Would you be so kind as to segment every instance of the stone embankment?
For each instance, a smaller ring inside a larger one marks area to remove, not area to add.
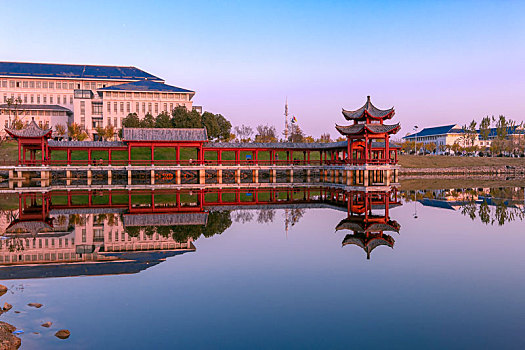
[[[503,166],[478,166],[476,167],[455,167],[433,168],[407,168],[401,167],[398,173],[402,176],[431,176],[442,177],[443,175],[452,176],[463,176],[480,175],[491,176],[495,175],[506,176],[525,176],[525,167]]]

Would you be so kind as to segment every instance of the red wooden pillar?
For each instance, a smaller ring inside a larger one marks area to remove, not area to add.
[[[67,165],[71,165],[71,149],[68,148],[67,151]]]
[[[92,194],[91,190],[88,190],[88,206],[91,207],[92,205]]]
[[[154,152],[155,146],[151,145],[151,165],[154,165],[155,161],[154,160]]]
[[[351,146],[350,137],[347,137],[347,163],[352,163],[352,155]]]
[[[365,155],[364,156],[364,161],[366,165],[368,162],[368,155],[369,149],[368,144],[369,140],[367,135],[365,135],[365,147],[364,151]]]
[[[21,159],[21,146],[20,139],[16,140],[18,141],[18,165],[21,165],[22,164]]]
[[[258,165],[259,165],[258,162],[258,150],[255,150],[254,153],[255,153],[254,158],[255,164]]]
[[[222,150],[217,150],[217,160],[219,165],[222,165]]]
[[[23,147],[23,159],[22,164],[25,164],[26,162],[26,149],[27,148]]]
[[[204,152],[202,146],[202,144],[199,149],[198,147],[199,159],[199,164],[201,164],[201,165],[205,163],[204,160]]]
[[[240,152],[236,150],[235,153],[235,164],[238,165],[240,164]]]
[[[307,152],[307,164],[310,165],[310,153],[312,152],[308,151]]]
[[[131,165],[131,146],[132,145],[128,144],[128,165]]]
[[[389,136],[387,133],[385,136],[385,153],[386,157],[385,157],[387,160],[387,164],[391,163],[390,162],[390,155],[389,140]]]
[[[112,163],[111,155],[112,153],[111,149],[108,149],[108,164],[111,165]]]
[[[45,152],[45,148],[43,140],[42,139],[41,148],[41,164],[44,165],[44,161],[45,157],[44,158]],[[36,149],[35,151],[35,157],[36,155]]]
[[[91,160],[92,162],[91,155],[91,149],[88,149],[88,165],[91,165]]]
[[[180,146],[176,146],[176,164],[179,165],[180,165]]]

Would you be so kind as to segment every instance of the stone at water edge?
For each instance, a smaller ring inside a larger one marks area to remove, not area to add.
[[[61,339],[67,339],[70,335],[70,331],[68,330],[63,329],[58,331],[55,334],[55,336]]]
[[[12,305],[6,302],[5,302],[3,307],[3,311],[9,311],[12,307]]]
[[[12,334],[17,328],[5,322],[0,322],[0,349],[18,349],[21,344],[21,339],[16,336],[17,335]]]
[[[52,325],[52,322],[48,322],[50,321],[44,323],[40,326],[48,328]]]
[[[39,303],[29,303],[28,306],[38,308],[42,307],[43,305]]]
[[[7,291],[9,289],[5,286],[0,284],[0,296],[4,295]]]

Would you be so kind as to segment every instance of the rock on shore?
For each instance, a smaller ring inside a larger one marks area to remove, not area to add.
[[[0,322],[0,350],[5,350],[18,349],[21,344],[21,339],[11,333],[16,330],[16,327],[4,322]]]
[[[61,339],[67,339],[70,335],[70,331],[63,329],[58,331],[55,334],[55,336]]]

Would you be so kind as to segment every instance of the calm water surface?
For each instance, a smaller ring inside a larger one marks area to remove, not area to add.
[[[514,200],[504,205],[506,213],[489,201],[466,204],[462,196],[459,200],[446,200],[444,193],[412,192],[403,194],[402,205],[389,208],[390,219],[399,223],[399,232],[387,232],[394,241],[393,246],[380,245],[371,251],[369,260],[364,249],[356,244],[342,245],[349,230],[335,230],[339,223],[347,217],[347,212],[326,207],[297,210],[279,209],[262,213],[274,220],[257,220],[260,210],[231,211],[232,224],[224,232],[208,237],[201,236],[193,242],[197,250],[169,257],[159,263],[145,262],[138,273],[87,276],[9,279],[1,282],[12,289],[0,299],[15,305],[14,309],[1,318],[26,332],[22,336],[22,348],[122,348],[129,349],[152,348],[419,348],[504,348],[525,349],[525,234],[520,215],[523,211],[523,189],[515,189]],[[59,340],[51,335],[61,327],[72,331],[69,340]],[[45,306],[38,310],[23,306],[30,302],[39,302]],[[483,208],[481,220],[479,213],[484,204],[489,204],[489,221]],[[47,321],[55,323],[50,330],[43,329],[40,324]],[[504,214],[503,226],[498,222]]]

